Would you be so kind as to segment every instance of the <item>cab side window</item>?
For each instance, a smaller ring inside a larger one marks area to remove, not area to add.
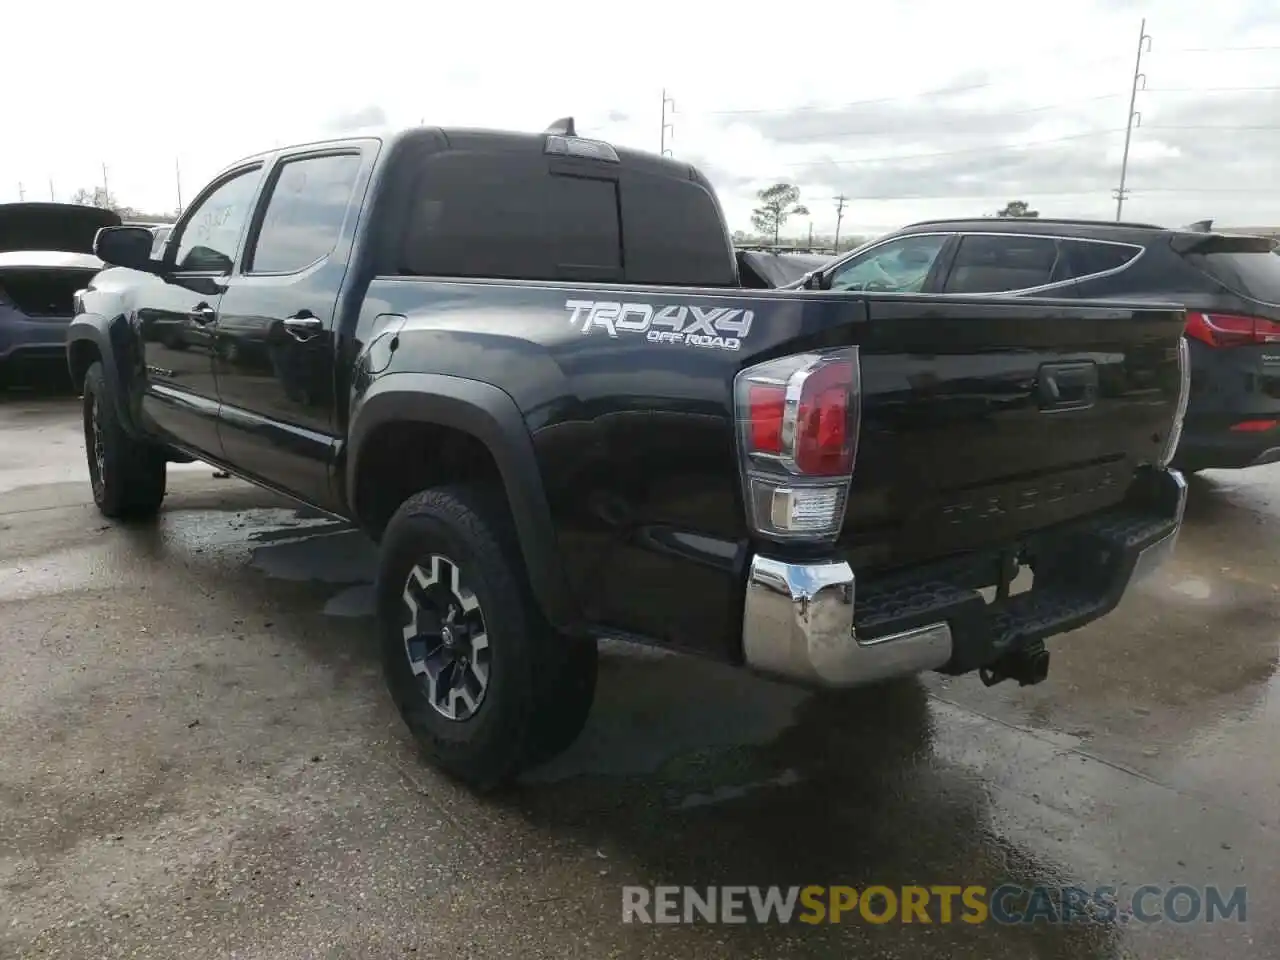
[[[949,238],[946,234],[902,237],[883,243],[864,254],[845,263],[832,276],[829,289],[851,291],[921,292],[936,259]]]
[[[261,172],[261,167],[253,167],[236,173],[220,184],[199,202],[182,224],[174,257],[175,268],[180,271],[229,273],[233,266],[243,229],[251,211]]]

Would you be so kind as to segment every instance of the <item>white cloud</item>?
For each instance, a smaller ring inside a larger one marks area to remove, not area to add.
[[[733,227],[747,228],[754,189],[779,180],[797,181],[820,233],[833,228],[835,193],[850,195],[844,230],[867,233],[925,217],[989,213],[1009,199],[1027,199],[1045,215],[1113,216],[1122,135],[1097,132],[1122,127],[1140,17],[1154,38],[1131,158],[1127,216],[1173,223],[1211,215],[1221,222],[1280,224],[1280,91],[1222,89],[1280,87],[1280,10],[1272,0],[1221,0],[1212,11],[1192,0],[1082,1],[1056,7],[989,0],[958,4],[936,0],[869,5],[820,0],[787,9],[653,0],[635,9],[581,2],[411,6],[386,0],[363,0],[356,8],[227,0],[206,12],[145,0],[111,8],[78,0],[47,0],[6,9],[6,55],[0,67],[6,99],[0,166],[0,200],[48,197],[51,179],[59,199],[101,182],[104,162],[111,189],[123,202],[149,211],[174,208],[177,163],[186,201],[223,164],[262,149],[383,121],[535,129],[572,113],[581,132],[639,148],[658,148],[662,88],[677,100],[671,148],[700,164],[716,184]],[[1209,125],[1268,129],[1200,130]],[[1271,46],[1269,50],[1191,50]]]

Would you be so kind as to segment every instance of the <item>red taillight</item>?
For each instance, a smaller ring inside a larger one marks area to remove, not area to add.
[[[846,347],[782,357],[745,369],[734,380],[734,400],[745,497],[752,528],[761,535],[784,538],[835,539],[843,521],[845,502],[854,467],[860,423],[860,380],[857,347]]]
[[[1189,312],[1185,333],[1211,347],[1228,347],[1242,345],[1280,342],[1280,323],[1265,319],[1240,315],[1213,313]]]
[[[1264,432],[1276,428],[1280,423],[1276,420],[1251,420],[1236,423],[1229,428],[1232,432]]]
[[[768,384],[750,384],[748,397],[751,447],[758,452],[777,455],[782,453],[782,429],[785,406],[785,387]]]
[[[795,464],[802,474],[816,476],[838,476],[849,473],[852,467],[853,450],[848,422],[850,390],[853,383],[853,364],[847,361],[837,361],[826,364],[805,378],[798,404],[794,450]]]

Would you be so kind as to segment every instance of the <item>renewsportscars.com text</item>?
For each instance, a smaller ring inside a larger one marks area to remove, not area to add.
[[[622,887],[622,918],[624,923],[703,923],[814,924],[851,923],[996,924],[1149,923],[1165,922],[1179,924],[1246,920],[1247,888],[1198,887],[1187,885],[1142,885],[1122,897],[1116,887],[1025,887],[1007,884],[992,888],[978,885],[886,886],[820,886]]]

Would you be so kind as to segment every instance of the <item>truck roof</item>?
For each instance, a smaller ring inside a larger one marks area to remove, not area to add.
[[[535,132],[512,131],[478,127],[445,127],[426,125],[369,128],[363,131],[340,137],[290,144],[244,156],[223,168],[227,170],[255,160],[264,160],[284,151],[311,150],[376,139],[391,148],[405,142],[442,137],[452,148],[482,147],[488,150],[527,147],[543,148],[549,136],[566,135],[549,131]],[[688,179],[700,179],[693,164],[666,157],[609,143],[609,147],[616,153],[620,164],[631,170]],[[601,143],[608,142],[578,134],[569,134],[571,138]]]

